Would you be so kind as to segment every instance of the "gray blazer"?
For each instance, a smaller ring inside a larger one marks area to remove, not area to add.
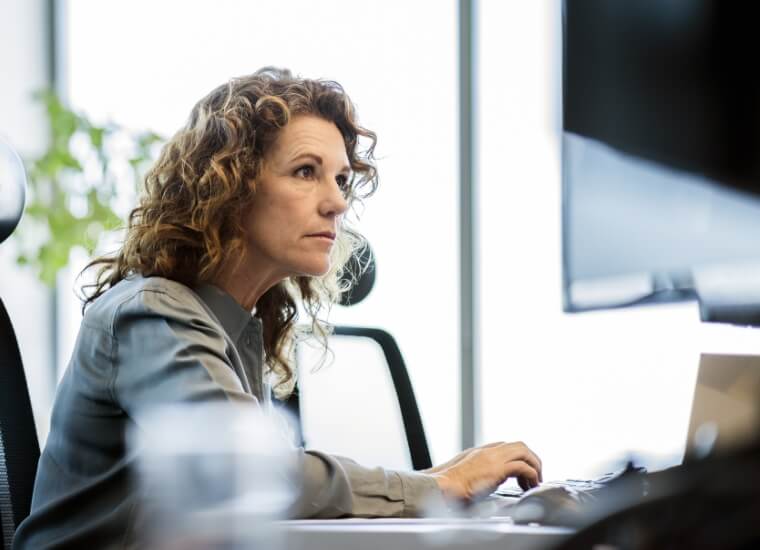
[[[136,457],[125,445],[125,432],[135,421],[137,411],[159,404],[228,400],[261,404],[269,398],[263,379],[262,324],[230,296],[210,284],[193,290],[175,281],[157,277],[144,278],[136,276],[120,282],[97,299],[86,311],[71,360],[57,390],[49,434],[38,468],[30,516],[18,527],[13,548],[82,547],[100,548],[130,546],[135,539],[136,495],[128,477]],[[434,479],[426,474],[362,467],[349,459],[298,449],[303,482],[294,515],[300,518],[418,516],[425,500],[443,498]]]

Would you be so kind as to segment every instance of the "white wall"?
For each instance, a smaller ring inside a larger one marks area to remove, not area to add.
[[[47,2],[43,0],[7,0],[0,3],[0,73],[3,79],[0,88],[0,134],[24,157],[37,154],[44,146],[47,135],[42,110],[31,101],[30,93],[46,85],[48,70],[47,57]],[[52,309],[50,292],[41,285],[30,270],[17,268],[14,259],[14,243],[10,241],[0,246],[0,295],[13,322],[27,376],[38,434],[43,442],[47,435],[54,387],[52,361]]]

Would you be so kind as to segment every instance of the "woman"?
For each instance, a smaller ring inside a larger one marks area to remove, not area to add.
[[[264,69],[250,76],[235,79],[211,92],[195,106],[186,125],[166,145],[146,178],[145,192],[131,214],[125,243],[117,255],[92,262],[101,267],[93,292],[89,295],[76,347],[57,394],[48,440],[39,464],[31,515],[19,528],[15,542],[18,548],[38,548],[53,544],[102,547],[131,540],[136,500],[126,477],[135,456],[124,445],[125,431],[141,409],[159,404],[229,400],[265,404],[269,395],[266,376],[276,377],[275,393],[286,394],[293,377],[289,356],[299,299],[317,329],[319,309],[339,297],[338,275],[361,240],[343,218],[352,201],[369,196],[378,184],[372,155],[376,136],[357,124],[352,103],[337,83],[294,78],[287,70]],[[296,508],[297,517],[414,516],[427,499],[467,500],[516,475],[525,488],[539,483],[542,463],[524,444],[497,443],[463,452],[449,462],[426,472],[401,472],[365,468],[349,460],[313,451],[299,451],[304,482]],[[363,150],[359,139],[370,142]]]

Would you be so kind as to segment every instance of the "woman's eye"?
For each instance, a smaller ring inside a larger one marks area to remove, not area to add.
[[[336,177],[336,181],[339,187],[344,193],[348,191],[350,186],[348,179],[348,177],[344,175],[339,175]]]
[[[304,165],[296,170],[295,175],[306,179],[310,179],[314,177],[315,173],[314,167],[310,165]]]

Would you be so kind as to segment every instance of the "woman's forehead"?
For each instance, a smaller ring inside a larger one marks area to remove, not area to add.
[[[287,161],[306,153],[317,154],[325,160],[344,164],[348,163],[344,140],[335,123],[313,115],[300,115],[295,117],[285,126],[280,130],[271,152],[278,160]]]

